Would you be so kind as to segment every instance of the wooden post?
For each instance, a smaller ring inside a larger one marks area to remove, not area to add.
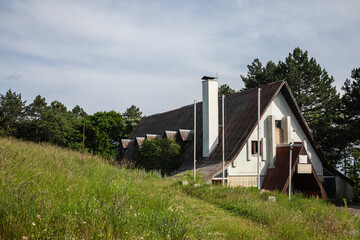
[[[83,147],[82,152],[82,164],[83,166],[84,158],[84,146],[85,132],[85,123],[84,121],[83,128],[83,138],[82,149]]]
[[[194,143],[194,168],[193,172],[194,170],[193,176],[194,174],[194,185],[196,181],[196,100],[194,100],[194,139],[193,137]]]
[[[224,101],[225,97],[226,96],[222,95],[222,186],[226,185],[225,184],[225,156],[224,152],[225,144],[224,130],[225,126],[224,119]]]
[[[259,190],[260,188],[260,103],[261,105],[260,100],[261,89],[259,87],[258,90],[258,116],[257,133],[257,139],[258,137],[257,146],[257,186]]]

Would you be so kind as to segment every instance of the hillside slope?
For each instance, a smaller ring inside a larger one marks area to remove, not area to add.
[[[0,227],[0,239],[130,239],[289,239],[306,238],[317,239],[359,238],[359,223],[358,219],[323,202],[315,199],[305,199],[297,195],[291,203],[282,194],[268,193],[260,194],[256,189],[234,188],[226,188],[207,186],[196,188],[190,186],[182,187],[174,179],[164,178],[156,172],[147,173],[141,170],[131,170],[112,165],[97,157],[86,155],[83,167],[80,153],[44,144],[34,144],[6,138],[0,138]],[[277,196],[276,204],[267,199],[270,194]]]

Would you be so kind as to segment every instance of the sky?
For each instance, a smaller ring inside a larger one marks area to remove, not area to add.
[[[244,86],[240,76],[247,74],[247,66],[257,57],[264,64],[269,61],[283,61],[296,46],[304,50],[335,78],[335,85],[339,91],[344,81],[350,77],[351,70],[360,66],[360,0],[324,1],[295,1],[259,0],[245,1],[227,0],[199,1],[185,0],[181,1],[111,0],[98,1],[86,0],[63,0],[55,1],[33,0],[20,1],[0,0],[0,94],[5,94],[8,89],[22,94],[22,98],[29,104],[40,94],[49,103],[55,100],[62,102],[70,110],[77,104],[90,114],[100,111],[114,110],[121,113],[134,104],[147,116],[193,103],[194,99],[201,101],[201,79],[203,75],[219,77],[219,84],[227,84],[238,90]]]

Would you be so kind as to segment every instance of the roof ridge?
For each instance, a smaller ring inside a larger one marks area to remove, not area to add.
[[[193,104],[189,104],[187,105],[186,105],[170,110],[159,113],[157,113],[144,117],[145,118],[152,117],[160,115],[165,114],[182,109],[183,108],[188,108],[193,106]],[[249,88],[251,89],[247,89],[241,90],[238,92],[226,95],[226,96],[231,97],[243,94],[249,91],[251,91],[258,88]],[[285,82],[285,80],[280,80],[273,82],[262,85],[259,87],[261,88],[265,86],[269,86],[278,83]],[[199,101],[195,103],[198,104],[200,104],[204,101]],[[219,96],[218,99],[221,99],[221,96]]]

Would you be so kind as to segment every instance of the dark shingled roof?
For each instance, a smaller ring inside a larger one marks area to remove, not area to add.
[[[246,142],[250,134],[256,126],[257,120],[257,107],[258,89],[251,89],[228,95],[225,99],[225,152],[226,166],[230,164],[236,157]],[[143,118],[129,137],[131,139],[138,137],[142,137],[149,133],[161,135],[166,131],[177,131],[180,129],[193,129],[194,125],[193,117],[194,107],[192,104],[181,108],[163,113],[157,114]],[[203,159],[202,154],[202,102],[198,102],[196,107],[197,113],[197,129],[196,133],[197,149],[196,155],[197,161],[197,169],[205,173],[205,179],[207,180],[216,175],[221,171],[222,165],[222,161],[221,144],[214,150],[209,158]],[[284,85],[284,80],[270,84],[261,87],[261,115],[263,114],[273,99]],[[193,170],[193,144],[186,144],[183,149],[183,153],[184,163],[176,173],[180,173],[189,170]],[[221,99],[219,99],[219,113],[222,111]],[[221,123],[221,115],[219,114],[219,123]],[[221,142],[221,135],[219,132],[219,139]],[[124,157],[130,158],[129,155]]]
[[[262,184],[262,188],[268,190],[278,190],[282,192],[286,192],[288,184],[287,186],[289,175],[289,163],[290,149],[288,145],[284,147],[277,147],[276,152],[276,160],[274,168],[269,168]],[[292,163],[293,169],[298,157],[300,153],[301,147],[293,147],[292,154]]]
[[[285,194],[289,185],[289,167],[290,145],[277,147],[276,152],[276,160],[274,168],[268,169],[267,173],[263,182],[262,188],[268,190],[277,190]],[[327,195],[312,165],[312,174],[301,174],[296,177],[301,179],[303,187],[305,188],[309,185],[317,185],[321,192],[321,196],[323,199],[327,199]],[[299,155],[307,155],[305,148],[301,145],[302,146],[294,146],[292,152],[292,176],[294,176],[296,166],[299,162]],[[312,163],[311,162],[308,158],[308,163]]]

